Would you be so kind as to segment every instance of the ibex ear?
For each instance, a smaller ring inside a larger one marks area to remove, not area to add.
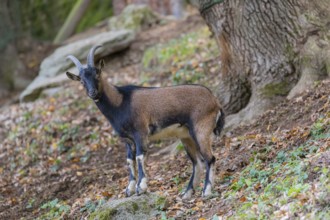
[[[102,70],[105,65],[105,63],[104,59],[101,59],[99,62],[99,69]]]
[[[72,73],[68,72],[66,72],[67,77],[72,80],[76,81],[80,81],[80,76],[78,76]]]

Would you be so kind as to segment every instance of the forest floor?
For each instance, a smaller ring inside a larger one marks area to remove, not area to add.
[[[160,215],[154,218],[161,219],[219,219],[224,218],[243,219],[294,218],[321,219],[330,218],[330,81],[322,81],[293,100],[286,100],[264,114],[253,124],[243,125],[215,140],[213,148],[216,159],[216,174],[213,197],[208,199],[201,198],[202,181],[199,189],[190,201],[183,202],[180,195],[188,182],[192,169],[191,163],[179,144],[177,154],[169,156],[160,156],[156,154],[169,142],[150,144],[150,154],[147,161],[147,170],[149,177],[149,190],[167,198],[165,203],[159,207]],[[0,201],[0,219],[81,219],[96,211],[105,201],[125,197],[124,191],[128,181],[125,148],[114,134],[110,125],[87,97],[82,87],[74,83],[68,83],[52,97],[44,97],[32,103],[14,104],[0,110]],[[138,83],[144,85],[166,85],[192,81],[190,74],[186,75],[183,69],[194,73],[193,83],[202,83],[215,89],[218,67],[216,58],[203,60],[205,65],[201,68],[198,64],[200,57],[193,57],[185,67],[175,66],[167,71],[154,75],[147,71],[143,75],[139,74],[138,61],[131,65],[121,66],[111,69],[111,65],[118,61],[118,56],[107,58],[108,63],[106,72],[111,74],[111,82],[122,83]],[[178,24],[174,22],[140,34],[137,41],[132,47],[137,49],[135,53],[126,52],[119,54],[128,60],[134,54],[138,54],[153,42],[165,42],[189,32],[198,30],[204,25],[199,18]],[[198,39],[199,44],[203,45],[209,39]]]

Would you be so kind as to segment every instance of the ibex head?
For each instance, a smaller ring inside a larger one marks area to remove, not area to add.
[[[101,81],[100,79],[101,75],[101,71],[104,65],[104,61],[102,59],[100,62],[99,67],[95,67],[94,62],[94,54],[96,50],[97,49],[102,46],[98,45],[93,47],[92,47],[87,57],[87,66],[85,67],[81,64],[77,58],[71,55],[67,56],[68,60],[69,59],[75,64],[79,71],[79,75],[76,75],[72,73],[68,72],[66,72],[66,76],[67,75],[69,79],[81,82],[86,90],[88,96],[95,101],[96,101],[100,98],[101,92]]]

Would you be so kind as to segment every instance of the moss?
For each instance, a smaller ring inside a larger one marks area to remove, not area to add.
[[[159,196],[156,201],[155,204],[156,208],[159,210],[165,210],[168,205],[168,199],[167,201],[166,197],[163,196]]]
[[[98,211],[91,214],[88,219],[91,220],[111,220],[113,216],[114,215],[115,215],[117,211],[115,210],[117,209],[108,208],[106,208],[102,210],[98,210]]]
[[[268,84],[262,88],[262,94],[265,96],[271,98],[269,97],[280,96],[284,96],[288,94],[290,90],[290,86],[289,83],[285,82],[280,82],[278,83],[272,83]]]
[[[148,6],[136,5],[128,5],[122,12],[119,16],[113,17],[109,20],[109,27],[111,30],[124,29],[129,29],[137,31],[139,31],[145,27],[148,27],[160,22],[160,20],[159,16],[152,11]]]
[[[289,60],[293,60],[296,56],[296,51],[295,53],[294,48],[291,44],[287,44],[285,48],[285,52],[284,52],[286,56]]]
[[[139,207],[137,203],[133,202],[132,201],[132,206],[134,214],[136,211],[138,211]]]
[[[215,40],[214,39],[210,40],[209,37],[211,33],[207,27],[204,27],[196,31],[188,33],[180,37],[171,40],[165,43],[156,45],[147,49],[144,54],[142,59],[143,69],[151,69],[158,68],[163,70],[169,66],[177,65],[178,67],[184,63],[188,65],[191,60],[196,60],[196,54],[204,60],[207,60],[212,57],[216,56],[218,52]]]
[[[155,202],[159,196],[156,197],[152,195],[148,196],[144,195],[145,196],[125,198],[125,199],[114,200],[97,210],[96,210],[90,215],[89,219],[95,219],[99,220],[104,219],[117,219],[115,218],[124,219],[129,219],[132,217],[150,216],[155,214],[158,211],[154,209],[156,208]],[[159,203],[160,206],[165,203]]]

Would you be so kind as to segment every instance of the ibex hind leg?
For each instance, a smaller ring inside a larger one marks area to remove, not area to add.
[[[190,199],[192,196],[197,187],[200,182],[201,165],[201,161],[196,143],[195,142],[192,138],[183,138],[185,139],[181,139],[181,141],[193,165],[193,169],[192,174],[187,187],[185,194],[183,195],[183,199],[186,200]]]
[[[213,134],[212,136],[213,128],[208,125],[212,125],[211,121],[208,123],[204,121],[204,123],[201,123],[200,126],[197,126],[195,134],[196,134],[195,137],[199,147],[200,152],[204,160],[204,161],[206,168],[205,182],[204,184],[203,195],[204,197],[208,197],[213,194],[212,193],[212,187],[214,183],[214,173],[215,167],[214,167],[216,159],[213,155],[212,150],[212,142]]]
[[[135,152],[132,148],[132,145],[128,143],[126,143],[127,158],[127,162],[129,170],[129,181],[128,185],[126,189],[126,196],[128,197],[133,195],[134,194],[135,194],[136,176],[136,167]]]
[[[141,138],[140,134],[136,134],[134,140],[136,147],[136,160],[138,171],[138,180],[136,186],[136,192],[138,195],[142,194],[146,192],[148,187],[147,184],[147,176],[145,166],[145,156],[143,148],[144,142],[145,141]]]

